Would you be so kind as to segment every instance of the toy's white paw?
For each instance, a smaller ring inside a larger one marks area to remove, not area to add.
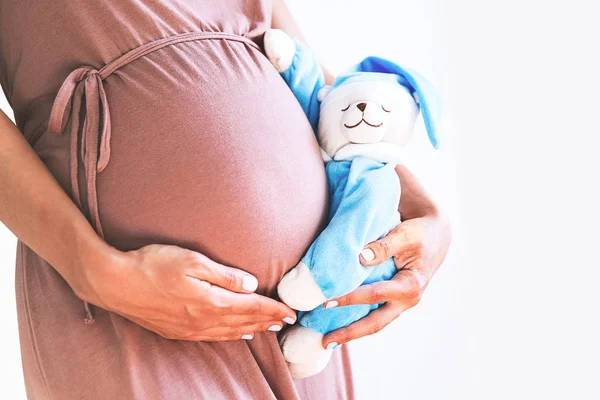
[[[268,29],[264,36],[264,45],[267,57],[277,70],[279,73],[286,71],[291,66],[296,50],[295,43],[291,37],[281,30],[277,29]]]
[[[309,362],[301,364],[293,363],[287,363],[291,376],[296,379],[300,379],[309,377],[317,374],[323,370],[327,365],[331,357],[326,357],[328,358],[323,358],[310,363]]]
[[[295,325],[286,330],[279,338],[279,342],[285,359],[288,364],[291,373],[294,378],[302,378],[314,375],[324,369],[331,357],[333,350],[327,350],[322,347],[322,340],[324,335],[299,325]]]
[[[281,300],[291,308],[300,311],[309,311],[314,309],[327,300],[312,276],[309,269],[304,263],[300,262],[297,266],[288,272],[283,278],[278,285],[278,294]]]

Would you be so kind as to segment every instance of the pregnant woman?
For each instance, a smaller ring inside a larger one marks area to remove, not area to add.
[[[322,374],[295,382],[289,374],[277,342],[277,331],[295,322],[295,313],[274,298],[276,284],[298,261],[324,224],[328,200],[323,166],[311,127],[295,99],[257,44],[270,25],[300,36],[282,0],[164,1],[0,0],[0,83],[15,114],[16,126],[0,113],[0,220],[18,236],[16,287],[21,349],[28,399],[352,399],[353,393],[349,356],[343,346]],[[364,251],[363,264],[372,266],[393,255],[400,272],[392,281],[365,287],[337,300],[339,304],[387,301],[387,305],[363,320],[325,337],[323,345],[342,343],[377,331],[414,304],[444,257],[449,243],[449,226],[407,170],[398,167],[403,193],[400,209],[406,223]]]

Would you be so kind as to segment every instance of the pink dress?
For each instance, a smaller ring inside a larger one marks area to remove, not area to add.
[[[279,278],[297,263],[325,222],[327,199],[325,175],[314,135],[294,97],[257,46],[270,21],[271,5],[268,0],[143,0],[0,0],[0,83],[15,114],[17,125],[67,193],[82,208],[93,227],[110,244],[125,251],[153,243],[175,244],[201,252],[219,262],[249,271],[260,279],[259,293],[272,296]],[[28,399],[350,399],[354,397],[347,349],[338,350],[326,370],[314,377],[294,381],[290,376],[273,332],[258,333],[253,340],[212,343],[166,340],[113,313],[91,306],[96,322],[85,325],[83,303],[49,264],[19,241],[17,259],[16,286],[21,348]]]

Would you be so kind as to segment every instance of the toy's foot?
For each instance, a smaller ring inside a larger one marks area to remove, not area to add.
[[[333,350],[325,350],[321,345],[324,335],[300,325],[295,325],[286,330],[280,337],[279,341],[283,354],[291,373],[294,378],[302,378],[314,375],[324,369],[331,357]]]
[[[280,73],[285,71],[291,66],[296,50],[295,43],[291,37],[281,30],[277,29],[268,29],[264,36],[264,45],[266,54],[268,58],[277,70]]]
[[[317,374],[323,370],[327,365],[331,357],[326,357],[328,358],[323,358],[310,363],[299,364],[295,363],[287,363],[291,376],[296,379],[300,379],[309,377]]]
[[[324,303],[327,299],[324,295],[312,276],[307,266],[301,261],[297,266],[288,272],[283,278],[278,285],[278,294],[281,300],[291,308],[300,311],[310,311]]]

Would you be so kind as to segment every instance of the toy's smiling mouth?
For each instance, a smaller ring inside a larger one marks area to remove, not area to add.
[[[357,123],[354,125],[348,125],[344,123],[344,126],[349,129],[350,129],[354,128],[358,126],[363,122],[369,126],[376,128],[377,128],[383,125],[383,122],[379,124],[372,124],[367,121],[363,118],[361,118],[361,120]]]

